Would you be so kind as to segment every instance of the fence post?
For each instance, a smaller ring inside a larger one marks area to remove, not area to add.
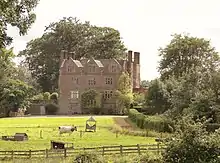
[[[46,158],[48,158],[48,149],[45,150]]]
[[[105,151],[105,147],[103,145],[102,150],[102,155],[104,156]]]
[[[157,151],[159,155],[159,142],[157,145]]]
[[[80,130],[80,138],[82,138],[82,130]]]
[[[137,143],[137,148],[139,156],[141,154],[140,147],[139,143],[138,145]]]
[[[120,146],[120,153],[122,156],[123,153],[123,149],[121,144]]]
[[[13,160],[14,156],[14,151],[12,149],[11,153],[11,157]]]
[[[31,152],[33,151],[29,150],[29,158],[31,158]]]
[[[67,152],[65,147],[64,149],[64,158],[68,157],[67,156]]]

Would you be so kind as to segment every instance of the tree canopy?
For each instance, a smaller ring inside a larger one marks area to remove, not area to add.
[[[76,18],[68,17],[61,20],[57,22],[50,23],[49,27],[46,27],[45,32],[42,37],[32,40],[27,44],[26,49],[19,53],[20,56],[25,56],[25,62],[31,70],[32,75],[37,81],[40,85],[44,91],[49,91],[57,89],[58,82],[59,68],[59,63],[61,50],[66,50],[75,54],[75,59],[79,59],[83,57],[106,58],[123,58],[126,49],[121,39],[119,31],[109,27],[99,27],[91,25],[89,22],[80,22],[80,20]]]
[[[159,50],[159,54],[161,58],[158,69],[161,75],[161,79],[168,79],[170,75],[171,76],[174,75],[175,77],[179,77],[183,75],[183,73],[187,73],[193,68],[195,68],[200,67],[201,72],[207,71],[211,71],[217,68],[219,64],[219,57],[217,53],[213,47],[211,46],[210,41],[206,40],[202,38],[192,37],[188,35],[174,34],[173,38],[169,44],[164,48],[160,48]]]
[[[6,30],[7,32],[8,25],[10,25],[18,28],[19,30],[19,34],[22,35],[26,34],[28,29],[29,29],[34,22],[36,18],[36,16],[33,12],[33,10],[37,5],[39,1],[40,0],[2,0],[4,1],[0,1],[0,48],[4,47],[12,42],[12,38],[8,36]]]

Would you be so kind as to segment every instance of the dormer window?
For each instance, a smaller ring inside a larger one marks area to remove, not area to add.
[[[73,70],[73,66],[67,66],[67,72],[73,72],[74,68]]]
[[[90,71],[88,72],[94,73],[96,68],[96,66],[94,65],[89,65],[88,70]]]
[[[111,65],[111,72],[116,72],[117,70],[117,66],[115,65]]]

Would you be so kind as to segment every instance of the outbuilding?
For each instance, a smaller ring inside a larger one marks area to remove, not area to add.
[[[28,135],[25,133],[15,133],[14,137],[14,141],[23,141],[28,140]]]

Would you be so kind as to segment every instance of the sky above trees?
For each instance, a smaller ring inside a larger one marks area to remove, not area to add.
[[[220,45],[217,44],[220,42],[220,23],[218,15],[220,14],[220,10],[217,9],[220,5],[220,1],[216,0],[192,0],[194,1],[186,0],[165,0],[167,1],[161,0],[119,0],[121,1],[114,0],[110,1],[104,0],[91,0],[93,1],[82,0],[78,1],[74,0],[41,0],[40,3],[35,10],[37,17],[36,21],[26,36],[19,36],[16,29],[10,28],[8,32],[14,39],[12,46],[14,46],[14,52],[17,53],[25,48],[27,42],[37,37],[40,37],[44,31],[45,27],[51,23],[60,19],[71,16],[76,17],[83,21],[90,21],[92,24],[102,26],[109,26],[119,30],[127,48],[132,50],[141,52],[141,79],[152,79],[158,76],[157,68],[159,59],[158,52],[158,48],[162,46],[163,47],[168,44],[171,38],[170,34],[177,33],[189,33],[193,36],[204,37],[202,38],[211,39],[212,46],[216,47],[217,51],[220,51]]]

